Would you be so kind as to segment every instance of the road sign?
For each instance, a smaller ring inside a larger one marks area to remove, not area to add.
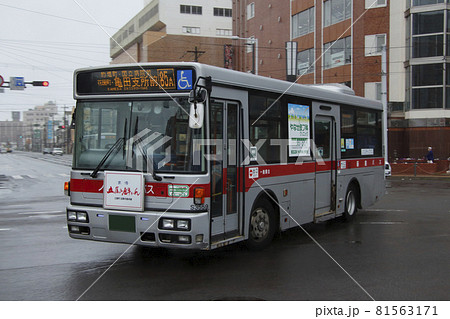
[[[0,74],[0,88],[4,83],[4,79]]]
[[[53,138],[53,122],[52,120],[48,120],[47,129],[47,138],[48,140],[52,140]]]
[[[24,90],[25,86],[25,84],[24,77],[10,77],[10,89],[13,90]]]

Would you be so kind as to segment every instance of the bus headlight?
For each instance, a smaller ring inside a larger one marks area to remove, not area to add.
[[[86,222],[88,221],[87,217],[87,213],[85,212],[77,212],[77,221],[82,222]]]
[[[173,219],[162,219],[162,228],[165,229],[174,229],[175,223]]]
[[[89,220],[87,212],[83,212],[67,210],[67,217],[68,221],[79,222],[84,223],[88,223],[89,221]]]
[[[161,218],[159,222],[158,228],[161,229],[168,230],[189,231],[190,231],[191,227],[191,221],[188,219],[165,218],[164,218]]]
[[[74,211],[68,211],[67,213],[67,217],[69,221],[76,221],[77,219],[77,213]]]
[[[177,229],[185,230],[189,230],[189,220],[177,220]]]

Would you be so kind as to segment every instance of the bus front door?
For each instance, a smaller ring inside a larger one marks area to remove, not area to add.
[[[239,108],[237,103],[215,100],[210,103],[210,127],[211,151],[210,162],[211,184],[211,231],[212,243],[221,241],[239,235],[239,194],[238,190],[239,152],[238,141],[240,141],[239,132]]]
[[[336,183],[335,166],[336,160],[335,133],[335,122],[333,117],[319,115],[315,117],[314,124],[314,137],[315,147],[316,171],[315,200],[315,220],[325,217],[334,216],[336,210],[335,206],[336,190]]]

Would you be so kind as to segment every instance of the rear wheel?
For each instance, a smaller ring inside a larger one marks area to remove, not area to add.
[[[347,220],[352,220],[356,214],[357,210],[357,204],[358,194],[357,189],[354,184],[350,184],[347,190],[347,192],[345,198],[345,207],[344,218]]]
[[[249,237],[247,241],[247,247],[257,250],[262,249],[268,246],[271,242],[274,236],[276,229],[276,223],[275,212],[273,207],[267,199],[260,199],[253,209],[250,217],[249,230]]]

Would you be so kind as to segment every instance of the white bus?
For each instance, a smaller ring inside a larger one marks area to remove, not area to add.
[[[378,102],[355,96],[352,90],[337,86],[306,86],[195,63],[149,63],[82,69],[75,71],[74,97],[77,101],[75,121],[75,147],[70,182],[66,183],[66,190],[70,197],[70,204],[67,208],[68,231],[72,238],[125,243],[157,247],[198,249],[207,250],[242,241],[252,248],[263,248],[270,243],[275,233],[307,223],[316,223],[341,216],[350,220],[360,208],[370,206],[384,194],[384,168],[382,132],[382,105]],[[97,143],[88,143],[95,135]],[[100,142],[111,137],[111,143]]]

